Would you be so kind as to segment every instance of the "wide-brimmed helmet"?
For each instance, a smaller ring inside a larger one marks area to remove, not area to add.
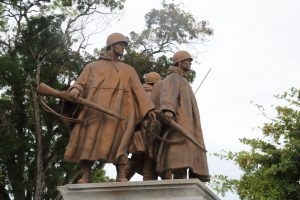
[[[193,60],[193,59],[190,54],[189,52],[183,50],[179,50],[181,51],[178,51],[174,54],[172,59],[173,61],[173,65],[177,64],[177,63],[186,59],[190,59]]]
[[[112,45],[118,42],[124,42],[126,45],[127,47],[128,43],[128,38],[123,35],[124,34],[118,33],[114,33],[110,34],[107,38],[106,43],[106,49]]]
[[[150,72],[146,74],[145,77],[145,83],[155,83],[161,80],[161,76],[156,72]]]

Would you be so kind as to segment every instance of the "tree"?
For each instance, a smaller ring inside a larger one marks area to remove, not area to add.
[[[4,9],[2,5],[0,3],[0,30],[2,30],[5,26],[7,21],[6,20],[4,16],[3,17],[4,11]]]
[[[193,17],[193,15],[180,9],[180,5],[177,5],[173,3],[168,4],[163,1],[162,6],[164,7],[160,10],[156,9],[153,9],[145,15],[146,25],[146,29],[139,34],[134,32],[129,33],[133,41],[132,45],[133,45],[135,49],[140,49],[142,53],[148,56],[152,56],[156,54],[161,53],[171,52],[178,47],[178,45],[190,43],[193,41],[201,39],[204,40],[208,36],[213,35],[213,30],[207,26],[209,25],[207,21],[199,21]]]
[[[0,145],[0,196],[4,198],[11,196],[16,200],[33,199],[54,199],[57,195],[56,186],[76,181],[76,178],[81,174],[76,165],[62,162],[63,151],[69,138],[62,125],[51,115],[40,111],[40,99],[37,95],[35,88],[42,81],[47,83],[58,89],[66,89],[88,60],[79,54],[84,47],[82,42],[74,39],[73,34],[82,31],[84,27],[78,26],[78,21],[95,14],[105,14],[105,10],[101,11],[104,6],[113,10],[122,8],[123,0],[103,1],[99,0],[91,1],[73,1],[68,9],[62,6],[65,1],[56,0],[52,1],[47,0],[27,1],[3,0],[0,7],[0,15],[5,17],[0,19],[0,27],[1,35],[7,35],[0,38],[1,47],[0,52],[0,86],[1,90],[0,107],[1,116]],[[58,110],[60,106],[56,99],[50,97],[49,104]],[[16,26],[9,30],[6,26],[7,20]],[[79,41],[78,51],[73,51],[72,46]],[[65,29],[62,29],[62,24],[66,24]],[[83,36],[83,41],[87,40]]]
[[[248,151],[232,152],[230,151],[225,154],[216,154],[223,158],[234,161],[239,167],[243,173],[240,179],[231,179],[223,175],[218,175],[214,183],[217,190],[224,194],[225,191],[236,191],[241,199],[250,200],[257,200],[261,199],[268,200],[279,200],[283,199],[290,200],[300,199],[300,189],[299,185],[300,179],[300,89],[292,88],[277,98],[284,101],[286,105],[280,105],[276,107],[277,115],[275,118],[269,118],[271,121],[263,125],[261,129],[264,138],[257,138],[253,139],[245,138],[239,140],[244,144],[249,145],[251,149]],[[261,112],[266,116],[264,111]],[[260,110],[263,107],[259,106]]]
[[[199,21],[191,14],[181,9],[179,5],[173,3],[167,4],[164,0],[162,3],[162,9],[153,9],[145,15],[146,27],[141,33],[132,32],[130,33],[131,45],[128,55],[125,57],[125,61],[135,67],[140,76],[141,81],[142,79],[142,75],[151,71],[159,72],[165,78],[167,71],[167,67],[171,65],[172,63],[171,59],[164,54],[178,50],[178,46],[185,44],[190,44],[199,40],[204,41],[209,36],[213,35],[213,30],[209,27],[209,23],[206,21]],[[195,71],[191,70],[190,74],[187,78],[191,83],[194,79],[196,74]]]

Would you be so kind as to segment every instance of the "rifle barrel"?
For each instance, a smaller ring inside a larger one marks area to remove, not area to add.
[[[199,85],[197,89],[194,94],[196,94],[204,81],[210,72],[211,71],[211,67],[208,72],[207,72],[205,76]]]
[[[52,96],[64,99],[71,102],[80,104],[104,113],[111,116],[121,120],[125,120],[125,118],[111,111],[106,108],[96,104],[81,97],[75,98],[72,97],[69,93],[69,92],[64,91],[60,91],[53,88],[46,84],[42,83],[40,83],[37,88],[37,93],[41,95],[48,96]]]
[[[202,151],[207,152],[204,146],[197,141],[188,133],[176,122],[172,119],[165,116],[161,111],[155,110],[155,114],[156,113],[158,118],[164,122],[166,124],[173,128],[177,131],[187,139],[193,143],[195,145],[201,149]]]
[[[77,103],[84,105],[85,105],[96,110],[100,110],[98,105],[92,102],[80,97],[77,98]],[[112,112],[106,108],[102,107],[101,108],[101,112],[105,113],[106,114],[114,117],[121,120],[125,120],[125,118],[124,117]]]

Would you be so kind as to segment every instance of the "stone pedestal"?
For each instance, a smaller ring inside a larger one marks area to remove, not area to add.
[[[79,184],[71,184],[63,186],[59,186],[58,189],[62,195],[64,200],[132,200],[220,200],[213,192],[200,181],[197,179],[178,179],[176,180],[143,181],[127,182],[115,182],[101,183]]]

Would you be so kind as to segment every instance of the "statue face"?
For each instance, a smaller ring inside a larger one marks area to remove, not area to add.
[[[126,48],[126,43],[124,42],[118,42],[112,45],[112,50],[114,54],[115,55],[117,56],[115,57],[119,57],[123,55],[124,54],[125,46]]]
[[[192,60],[190,59],[186,59],[180,62],[180,68],[184,71],[189,71],[191,68]]]

